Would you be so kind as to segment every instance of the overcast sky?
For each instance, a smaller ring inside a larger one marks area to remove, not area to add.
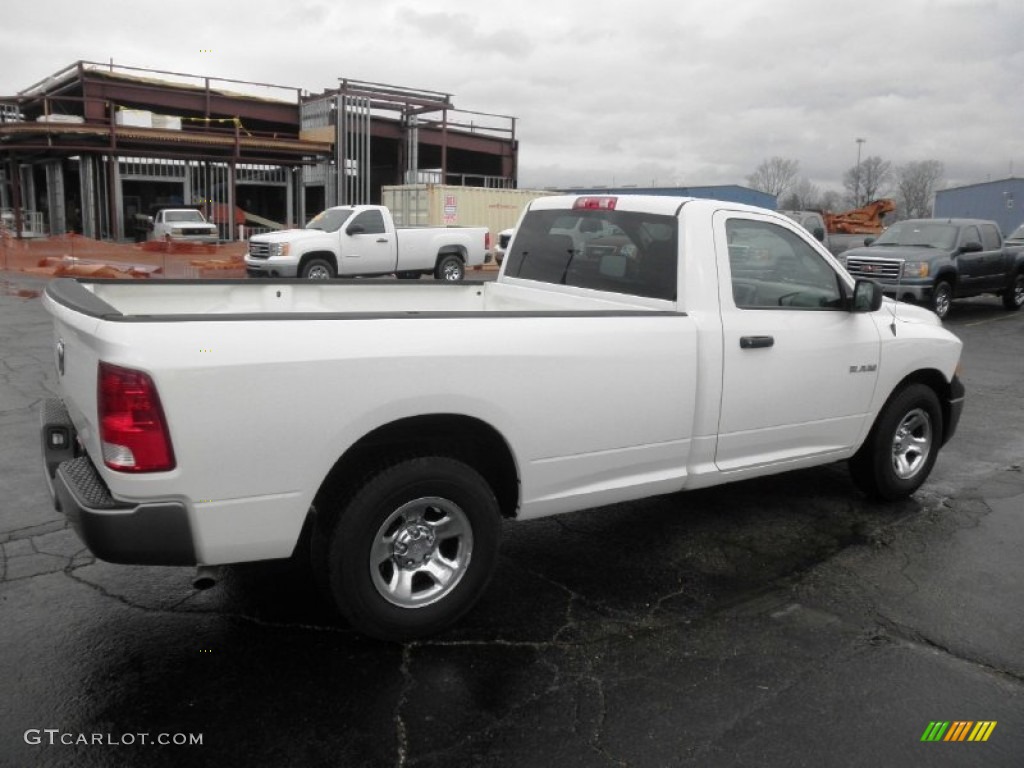
[[[1017,0],[622,0],[374,0],[346,1],[285,0],[134,2],[43,0],[5,3],[0,30],[0,94],[11,95],[81,59],[323,90],[342,77],[452,93],[456,108],[517,116],[521,187],[610,184],[683,185],[743,184],[762,160],[775,155],[800,161],[801,175],[821,187],[840,190],[842,174],[857,162],[857,138],[863,138],[862,157],[877,155],[895,164],[932,159],[945,163],[948,185],[1024,175],[1024,2]]]

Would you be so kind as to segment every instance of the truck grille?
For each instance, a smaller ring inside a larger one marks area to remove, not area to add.
[[[181,229],[182,236],[211,236],[214,234],[211,229],[203,228],[190,228],[186,227]]]
[[[270,244],[250,241],[248,247],[250,258],[267,259],[270,255]]]
[[[846,269],[853,277],[895,281],[899,279],[901,271],[901,261],[873,258],[861,258],[851,257],[846,260]]]

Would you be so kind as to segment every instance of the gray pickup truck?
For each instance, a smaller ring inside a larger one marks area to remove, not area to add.
[[[886,295],[927,305],[942,319],[948,315],[953,299],[986,294],[1000,295],[1005,309],[1015,312],[1024,304],[1024,248],[1005,245],[997,224],[993,221],[972,219],[912,219],[896,222],[868,246],[846,250],[840,257],[849,273],[856,278],[871,278],[882,284]]]

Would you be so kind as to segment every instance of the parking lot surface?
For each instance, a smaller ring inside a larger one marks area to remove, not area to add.
[[[286,561],[231,567],[214,590],[192,589],[192,569],[111,565],[93,558],[49,502],[39,463],[37,406],[54,388],[49,320],[37,297],[45,282],[10,273],[0,277],[0,425],[0,765],[105,766],[147,765],[358,766],[1020,766],[1024,750],[1024,412],[1024,314],[1004,313],[995,299],[958,303],[946,324],[963,339],[967,404],[958,435],[940,456],[930,482],[907,503],[874,506],[856,492],[842,465],[506,526],[500,568],[482,604],[453,630],[426,641],[387,645],[355,634],[318,599],[301,569]],[[995,723],[986,741],[921,741],[934,722]]]

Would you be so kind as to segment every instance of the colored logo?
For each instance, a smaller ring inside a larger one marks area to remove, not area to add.
[[[935,742],[939,741],[954,742],[961,742],[965,741],[978,742],[988,741],[997,723],[996,721],[931,721],[920,738],[921,742]]]

